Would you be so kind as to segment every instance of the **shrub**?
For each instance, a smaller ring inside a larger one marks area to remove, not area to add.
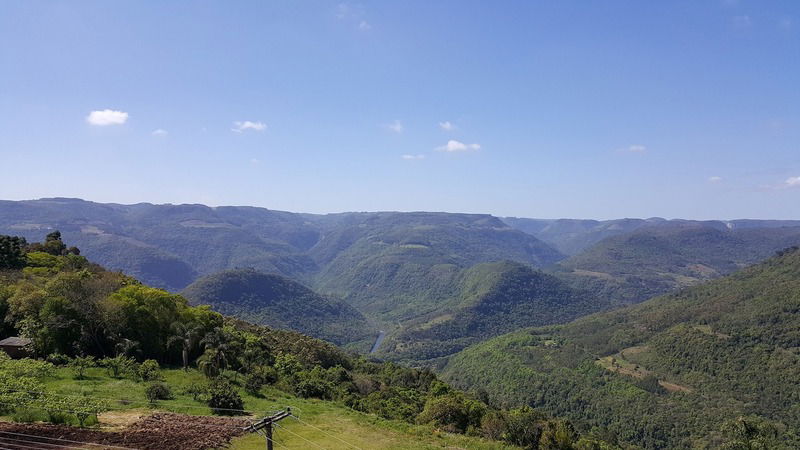
[[[84,379],[86,369],[93,367],[95,367],[96,363],[95,358],[91,356],[82,357],[78,356],[70,361],[69,366],[75,370],[76,378],[79,379]]]
[[[421,423],[429,423],[439,426],[448,431],[464,433],[469,426],[478,427],[485,412],[486,407],[482,403],[467,398],[460,394],[452,393],[431,398],[426,402],[425,407],[416,420]]]
[[[187,395],[191,395],[194,401],[200,401],[201,397],[205,396],[208,392],[208,386],[198,383],[192,383],[186,387],[182,392]]]
[[[225,380],[216,379],[209,384],[208,391],[209,398],[208,403],[214,414],[225,415],[239,415],[244,407],[242,398],[233,386]]]
[[[280,376],[287,378],[292,376],[301,371],[303,367],[297,357],[291,354],[282,354],[277,355],[274,366]]]
[[[305,398],[312,398],[329,399],[331,398],[335,387],[333,383],[327,379],[327,372],[319,366],[309,371],[301,371],[295,375],[296,381],[294,385],[295,393],[299,396]]]
[[[169,400],[174,398],[171,390],[167,384],[160,382],[152,382],[146,389],[145,393],[147,398],[151,404],[155,404],[159,400]]]
[[[160,372],[160,367],[157,361],[151,359],[147,359],[137,368],[137,373],[139,377],[142,381],[158,381],[162,379],[162,376]]]
[[[66,355],[55,352],[57,353],[52,353],[46,357],[46,361],[56,366],[65,366],[69,364],[70,358]]]
[[[264,384],[261,378],[255,374],[251,374],[246,377],[244,387],[245,391],[250,394],[254,396],[260,396],[260,391]]]
[[[119,355],[113,358],[104,358],[101,362],[101,366],[106,368],[110,376],[116,378],[120,378],[126,374],[135,370],[136,362],[131,358],[123,355]]]
[[[42,412],[35,410],[27,408],[16,408],[12,414],[11,417],[14,422],[27,423],[31,423],[39,421],[44,421],[46,418]]]

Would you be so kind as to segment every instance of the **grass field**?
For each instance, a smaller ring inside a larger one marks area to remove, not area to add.
[[[275,431],[276,448],[375,449],[429,449],[442,448],[485,449],[510,449],[515,447],[479,438],[441,432],[425,426],[387,420],[358,412],[334,402],[298,398],[271,387],[264,387],[261,397],[253,397],[240,388],[240,394],[244,400],[245,409],[252,412],[246,419],[254,421],[289,406],[295,416],[284,419]],[[83,395],[96,399],[104,399],[111,410],[100,415],[96,428],[109,431],[118,430],[153,412],[165,411],[194,415],[211,415],[211,410],[203,403],[195,400],[183,391],[192,383],[206,383],[205,377],[196,370],[162,369],[165,383],[170,386],[175,399],[160,401],[155,405],[149,404],[145,395],[147,384],[126,378],[116,379],[109,376],[104,368],[88,368],[84,379],[76,380],[71,369],[59,368],[54,376],[45,380],[46,389],[64,396]],[[249,434],[233,440],[231,448],[239,450],[265,449],[264,437],[254,434]]]

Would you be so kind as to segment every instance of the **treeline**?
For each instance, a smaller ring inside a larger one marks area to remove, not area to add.
[[[196,367],[209,381],[192,388],[192,394],[219,415],[245,412],[237,386],[256,396],[267,383],[300,397],[336,401],[362,412],[376,414],[385,418],[429,425],[452,432],[480,435],[532,449],[591,449],[614,448],[599,440],[579,435],[569,422],[553,418],[526,407],[510,410],[495,409],[481,399],[449,387],[429,371],[373,361],[346,353],[328,343],[293,332],[270,329],[227,318],[203,306],[189,306],[183,297],[143,285],[124,274],[107,271],[83,258],[78,250],[66,248],[58,233],[51,233],[43,244],[29,244],[18,238],[3,236],[2,259],[4,266],[0,273],[0,311],[4,336],[19,335],[32,339],[32,352],[38,360],[0,361],[0,404],[8,407],[31,406],[54,413],[67,410],[81,414],[80,424],[109,405],[97,404],[65,404],[50,394],[32,394],[43,389],[40,379],[57,365],[69,365],[79,379],[89,367],[102,366],[114,377],[133,377],[148,384],[147,395],[153,402],[171,397],[170,388],[159,377],[159,366]]]

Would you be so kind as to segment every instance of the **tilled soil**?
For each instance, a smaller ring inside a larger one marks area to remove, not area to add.
[[[168,413],[160,413],[144,417],[122,431],[106,432],[82,428],[59,425],[14,423],[0,422],[0,448],[9,449],[19,449],[38,448],[52,450],[75,448],[83,448],[95,450],[123,447],[133,449],[194,450],[212,449],[226,446],[232,438],[244,434],[243,428],[250,423],[242,419],[196,416]]]

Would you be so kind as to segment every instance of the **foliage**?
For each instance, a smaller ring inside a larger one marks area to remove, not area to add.
[[[371,338],[378,333],[357,310],[340,300],[321,296],[297,282],[279,275],[263,273],[250,269],[238,269],[225,271],[204,277],[193,283],[183,291],[183,295],[195,304],[208,304],[220,313],[270,327],[296,330],[308,335],[328,340],[339,345]]]
[[[174,398],[171,390],[168,385],[162,382],[153,382],[148,385],[145,391],[145,394],[149,402],[154,405],[159,400],[169,400]]]
[[[220,379],[216,379],[211,381],[208,387],[208,404],[212,409],[215,414],[224,415],[240,415],[244,406],[242,398],[233,386],[227,381]]]
[[[73,368],[77,379],[83,379],[87,368],[96,367],[96,359],[92,356],[77,356],[70,361],[69,366]]]
[[[105,367],[108,371],[109,375],[115,378],[120,378],[130,373],[139,373],[141,367],[137,367],[135,359],[120,354],[112,358],[108,357],[103,359],[99,362],[100,366]]]
[[[163,379],[158,362],[152,359],[148,359],[143,362],[138,366],[137,370],[137,374],[139,378],[143,381],[157,381]]]
[[[586,317],[566,325],[527,330],[505,335],[470,348],[450,360],[443,377],[461,388],[484,387],[494,404],[511,405],[527,404],[553,415],[568,418],[582,430],[604,429],[622,442],[649,448],[667,448],[718,445],[721,424],[744,415],[755,415],[780,430],[800,428],[800,411],[796,407],[800,394],[800,356],[794,351],[800,344],[800,251],[788,251],[764,262],[722,279],[627,308]],[[782,430],[779,439],[785,447],[800,446],[798,436]]]
[[[9,269],[19,269],[24,267],[26,261],[25,256],[25,247],[27,246],[27,242],[23,237],[14,236],[0,235],[0,270]]]

